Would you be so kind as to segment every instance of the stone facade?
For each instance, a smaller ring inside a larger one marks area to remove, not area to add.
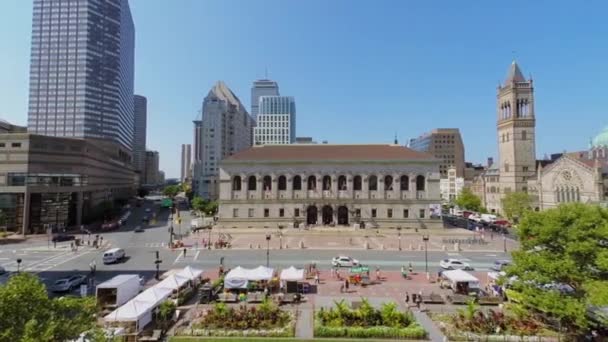
[[[377,145],[377,155],[389,150],[400,149],[401,156],[384,158],[366,158],[366,149],[371,145],[357,145],[347,146],[353,157],[338,158],[331,155],[343,157],[339,149],[348,145],[277,145],[254,147],[223,161],[220,168],[220,193],[219,226],[224,228],[241,227],[266,227],[271,228],[300,226],[347,226],[421,228],[441,227],[441,221],[431,217],[431,208],[440,203],[439,178],[439,161],[429,155],[415,152],[403,147],[391,145]],[[304,150],[313,148],[317,158]],[[290,155],[284,159],[276,156],[281,154]],[[265,148],[269,151],[255,151]]]

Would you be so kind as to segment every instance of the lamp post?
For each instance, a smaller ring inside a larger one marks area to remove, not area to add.
[[[504,253],[507,253],[507,238],[505,233],[503,233],[503,243]]]
[[[211,237],[212,229],[211,226],[208,230],[208,240],[207,247],[208,245],[208,250],[211,250]],[[219,238],[218,239],[219,241]]]
[[[156,268],[156,273],[155,277],[158,281],[160,277],[160,270],[159,272],[160,265],[162,262],[162,261],[159,257],[159,251],[157,251],[155,252],[156,256],[156,260],[154,261]]]
[[[271,235],[270,234],[266,234],[267,248],[266,255],[267,263],[266,263],[268,268],[269,266],[269,243],[271,239]]]
[[[169,245],[170,249],[173,243],[174,228],[173,227],[173,217],[171,213],[169,216],[170,227],[169,228]]]
[[[280,249],[282,249],[282,226],[279,226],[279,235],[280,245]]]
[[[422,237],[425,245],[425,270],[427,274],[427,278],[428,276],[428,251],[427,244],[429,239],[429,235],[424,233]]]
[[[17,261],[17,273],[21,272],[20,271],[20,265],[22,261],[23,260],[19,258],[15,261]]]
[[[398,246],[399,251],[403,250],[402,249],[401,244],[401,233],[402,227],[399,227],[397,228],[398,232],[398,241],[399,245]]]

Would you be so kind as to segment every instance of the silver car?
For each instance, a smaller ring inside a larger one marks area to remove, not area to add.
[[[75,275],[70,277],[57,280],[52,286],[51,289],[54,292],[66,292],[70,291],[83,283],[87,278],[83,275]]]

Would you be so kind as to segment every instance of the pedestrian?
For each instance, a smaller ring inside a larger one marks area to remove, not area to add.
[[[422,300],[422,296],[420,294],[417,298],[416,305],[418,310],[420,310]]]
[[[376,267],[376,280],[379,281],[381,280],[380,274],[380,270],[379,267]]]
[[[186,254],[187,250],[185,247],[183,250],[183,256],[186,257]]]
[[[57,241],[55,240],[53,240],[54,248],[56,248]]]
[[[345,289],[347,293],[349,290],[349,283],[348,279],[345,279]]]
[[[318,285],[320,283],[319,278],[319,274],[320,273],[316,272],[314,277],[315,283],[316,284]]]
[[[221,266],[220,264],[218,272],[219,276],[219,277],[223,276],[224,272],[224,268],[222,264]]]
[[[406,290],[405,295],[405,300],[406,306],[410,307],[409,306],[409,303],[410,297],[408,292]]]
[[[417,294],[415,293],[413,293],[411,299],[412,297],[412,303],[415,304],[417,299]]]
[[[413,272],[413,267],[411,261],[409,264],[409,273],[412,274]]]

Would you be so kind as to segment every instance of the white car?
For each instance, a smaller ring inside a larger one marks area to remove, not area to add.
[[[358,266],[360,265],[359,261],[351,257],[345,256],[337,256],[332,259],[332,266],[337,267],[349,267]]]
[[[469,264],[458,259],[444,259],[440,261],[440,267],[447,270],[453,270],[457,269],[466,270],[473,270],[473,269]]]
[[[83,283],[87,278],[83,275],[75,275],[68,278],[59,279],[53,284],[51,288],[53,292],[66,292],[70,291]]]
[[[150,208],[146,208],[145,211],[147,213],[151,212],[151,209]]]

